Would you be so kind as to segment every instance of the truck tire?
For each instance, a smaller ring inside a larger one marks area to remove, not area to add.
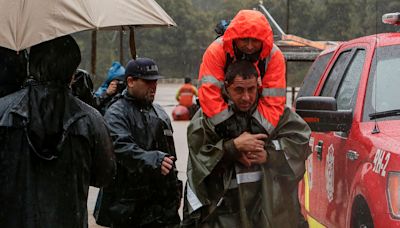
[[[368,205],[362,196],[358,196],[353,204],[351,222],[351,227],[354,228],[373,228],[374,226],[371,214]]]

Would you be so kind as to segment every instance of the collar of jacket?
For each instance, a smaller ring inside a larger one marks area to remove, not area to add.
[[[132,96],[132,95],[129,94],[127,89],[124,89],[124,91],[122,93],[123,98],[127,100],[132,103],[139,108],[148,110],[153,107],[152,103],[145,102],[142,100]]]

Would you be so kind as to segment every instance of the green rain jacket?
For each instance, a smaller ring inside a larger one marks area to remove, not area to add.
[[[268,138],[265,147],[268,154],[267,161],[264,165],[257,165],[247,168],[229,158],[230,151],[235,149],[230,139],[222,139],[215,131],[213,126],[200,110],[193,118],[188,128],[189,157],[187,171],[188,178],[184,202],[184,213],[183,226],[210,227],[242,227],[246,228],[263,227],[296,227],[297,223],[293,222],[297,216],[294,209],[292,193],[305,172],[305,161],[310,152],[308,144],[311,131],[306,122],[290,109],[286,108],[276,128]],[[252,133],[264,133],[262,128],[250,115],[245,118],[249,119],[246,130]],[[234,119],[232,123],[236,123],[239,121]]]

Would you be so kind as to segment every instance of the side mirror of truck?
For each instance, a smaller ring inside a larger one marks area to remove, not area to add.
[[[337,110],[337,100],[333,97],[305,96],[307,97],[299,97],[296,101],[296,111],[308,124],[312,130],[317,132],[338,131],[346,132],[350,130],[352,122],[353,114],[353,110]]]

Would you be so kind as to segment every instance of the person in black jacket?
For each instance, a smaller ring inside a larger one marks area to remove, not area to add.
[[[80,50],[74,39],[70,36],[65,36],[30,47],[29,68],[32,79],[26,83],[26,87],[0,99],[0,203],[0,227],[37,228],[51,228],[55,227],[66,228],[88,228],[87,200],[89,185],[101,187],[109,183],[114,175],[115,169],[115,163],[111,139],[105,123],[98,111],[84,103],[72,95],[68,86],[74,73],[80,62]]]
[[[0,47],[0,97],[2,97],[12,93],[22,88],[22,86],[27,77],[27,58],[25,50],[21,50],[19,53],[15,51],[2,47]]]
[[[167,114],[160,105],[153,103],[156,91],[157,81],[161,77],[158,73],[158,68],[153,60],[146,58],[140,58],[133,60],[127,63],[125,74],[127,86],[120,97],[106,111],[105,118],[111,132],[114,144],[114,150],[117,161],[117,176],[115,182],[110,187],[114,189],[114,198],[108,208],[112,228],[131,227],[179,227],[180,219],[178,212],[180,206],[182,191],[182,182],[178,180],[175,166],[176,156],[171,123]]]

